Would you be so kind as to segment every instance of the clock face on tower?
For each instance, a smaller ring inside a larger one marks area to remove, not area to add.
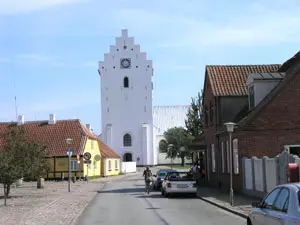
[[[131,59],[129,58],[121,58],[120,61],[121,68],[123,68],[127,69],[131,67]]]

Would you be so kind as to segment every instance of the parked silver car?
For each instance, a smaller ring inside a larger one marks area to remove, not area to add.
[[[300,225],[300,183],[290,183],[277,186],[260,202],[252,203],[252,211],[247,219],[247,225]]]

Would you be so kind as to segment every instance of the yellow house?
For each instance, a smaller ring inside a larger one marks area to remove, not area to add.
[[[100,147],[100,150],[102,158],[101,172],[101,176],[107,177],[108,176],[119,175],[121,171],[120,156],[108,146],[99,139],[98,138],[98,143]]]
[[[68,178],[69,160],[67,153],[67,149],[72,149],[73,153],[70,161],[70,165],[72,177],[83,178],[87,175],[89,178],[100,177],[101,175],[101,158],[98,138],[91,130],[91,125],[84,126],[82,122],[78,119],[70,120],[56,120],[54,114],[50,114],[49,120],[41,121],[25,121],[23,116],[20,117],[22,121],[6,123],[0,123],[1,127],[17,126],[21,126],[24,128],[28,138],[37,141],[41,144],[46,145],[49,157],[50,166],[50,170],[45,179],[54,179],[59,180]],[[90,156],[89,160],[90,164],[86,164],[85,162],[84,156]],[[73,139],[68,145],[66,139]]]

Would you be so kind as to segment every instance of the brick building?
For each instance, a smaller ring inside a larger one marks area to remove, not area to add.
[[[229,149],[228,134],[223,123],[230,121],[238,124],[233,134],[233,181],[234,189],[241,192],[243,188],[243,183],[242,158],[256,156],[260,157],[265,156],[273,157],[283,151],[285,145],[296,145],[300,144],[300,104],[298,99],[300,99],[300,55],[299,53],[282,65],[217,66],[207,66],[206,69],[203,106],[205,111],[205,123],[204,140],[207,154],[206,158],[207,178],[209,183],[213,185],[218,185],[224,188],[229,188]],[[290,150],[295,152],[299,149],[295,148]]]

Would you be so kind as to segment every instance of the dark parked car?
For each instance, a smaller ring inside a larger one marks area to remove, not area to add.
[[[168,173],[171,172],[177,172],[176,170],[170,169],[161,169],[157,171],[156,175],[154,175],[154,185],[153,183],[154,189],[160,189],[163,181]]]

